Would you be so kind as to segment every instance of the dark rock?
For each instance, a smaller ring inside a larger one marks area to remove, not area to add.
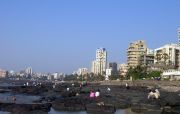
[[[97,113],[101,114],[99,113],[104,114],[114,114],[116,110],[115,106],[113,105],[103,104],[105,105],[101,104],[103,105],[99,105],[92,103],[94,104],[88,104],[86,105],[86,109],[87,113],[94,113],[92,114],[96,113],[99,114]]]
[[[80,111],[85,110],[85,104],[84,106],[85,102],[84,103],[82,99],[81,99],[76,97],[77,98],[71,98],[59,99],[55,100],[52,104],[52,108],[56,110],[65,111]]]
[[[35,110],[40,110],[45,112],[49,112],[51,107],[51,104],[48,103],[44,104],[37,103],[29,104],[21,104],[7,103],[1,103],[0,106],[2,111],[6,111],[11,112],[16,114],[17,112],[17,114],[22,113],[26,114],[24,113],[29,112]]]

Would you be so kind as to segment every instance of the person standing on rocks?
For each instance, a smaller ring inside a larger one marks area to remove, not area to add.
[[[76,84],[72,83],[72,87],[76,86],[74,85]]]
[[[55,83],[53,86],[53,89],[57,88],[56,87]]]
[[[29,86],[29,83],[27,81],[26,86]]]
[[[152,98],[155,99],[159,99],[160,97],[160,93],[158,89],[155,89],[153,92],[151,89],[148,95],[148,99]]]
[[[154,98],[154,94],[152,90],[151,89],[149,90],[148,99],[153,98]]]
[[[130,88],[127,82],[126,84],[126,89],[128,90]]]
[[[100,96],[100,90],[98,89],[95,94],[95,96],[96,98]]]
[[[15,94],[13,97],[12,95],[12,99],[15,104],[16,98]]]
[[[158,89],[155,89],[155,98],[158,99],[160,98],[160,93]]]
[[[109,94],[111,90],[108,86],[107,91]]]
[[[95,96],[95,92],[92,90],[90,93],[90,98],[94,98]]]

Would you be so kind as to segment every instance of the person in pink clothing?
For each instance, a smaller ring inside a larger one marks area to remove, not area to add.
[[[94,98],[95,97],[95,93],[96,92],[92,91],[90,93],[90,98]]]

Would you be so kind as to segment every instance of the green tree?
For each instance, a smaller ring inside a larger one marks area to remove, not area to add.
[[[86,76],[86,81],[92,81],[90,82],[95,81],[101,81],[105,80],[105,77],[104,76],[99,74],[97,75],[96,75],[92,73],[88,74]]]
[[[99,75],[95,77],[95,81],[101,81],[105,80],[105,76],[101,75]]]
[[[110,78],[108,79],[112,80],[116,80],[120,78],[120,75],[112,75],[108,77]]]
[[[146,78],[146,73],[147,75],[146,71],[146,67],[144,67],[139,65],[134,68],[130,67],[128,70],[127,75],[127,77],[132,77],[133,79],[134,80]]]
[[[67,75],[66,77],[65,75],[64,81],[77,81],[77,77],[79,76],[75,75]]]
[[[161,73],[163,72],[160,71],[152,71],[147,74],[147,78],[150,78],[150,80],[153,76],[153,78],[157,77],[161,77]]]
[[[130,78],[134,72],[134,69],[131,67],[130,67],[127,72],[126,74],[126,78],[129,79],[130,79]]]

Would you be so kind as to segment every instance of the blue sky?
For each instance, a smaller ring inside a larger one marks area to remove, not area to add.
[[[35,71],[40,72],[61,72],[70,73],[80,67],[84,67],[91,68],[91,60],[95,59],[95,50],[100,47],[105,47],[108,52],[108,61],[113,62],[122,63],[126,62],[126,50],[128,47],[129,43],[138,40],[145,40],[149,48],[157,48],[168,43],[177,43],[178,40],[177,35],[177,30],[180,26],[180,0],[13,0],[1,0],[0,3],[0,58],[0,68],[17,71],[23,69],[28,66],[32,66]]]

